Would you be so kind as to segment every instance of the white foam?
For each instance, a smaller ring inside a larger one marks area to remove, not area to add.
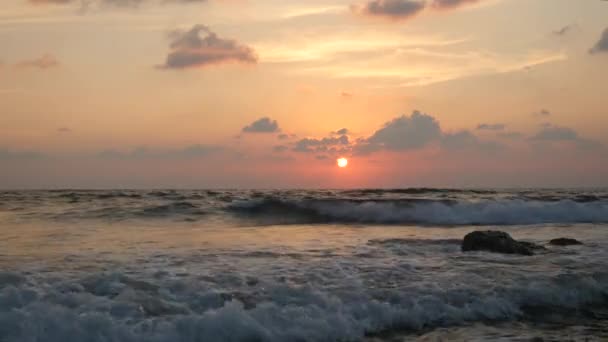
[[[91,279],[63,281],[73,285],[68,286],[52,283],[37,284],[33,281],[4,287],[0,292],[0,340],[8,342],[26,341],[125,341],[329,341],[360,340],[366,333],[397,329],[419,330],[425,328],[457,325],[467,322],[494,320],[508,321],[520,318],[525,314],[526,306],[553,313],[563,310],[575,310],[591,305],[607,305],[608,286],[602,280],[608,275],[568,275],[553,277],[539,277],[490,286],[476,281],[466,285],[420,283],[384,291],[384,297],[366,288],[353,287],[346,293],[335,293],[310,287],[275,284],[268,287],[265,296],[257,295],[255,307],[248,309],[238,300],[229,300],[217,308],[202,308],[192,305],[198,298],[218,295],[216,291],[196,292],[197,287],[173,293],[166,288],[156,293],[148,293],[123,276],[101,274],[95,277],[99,283],[123,283],[119,294],[89,292],[85,290],[89,285],[77,286],[82,283],[90,283]]]
[[[467,225],[472,224],[495,225],[536,224],[547,223],[603,223],[608,222],[608,202],[593,202],[581,203],[568,200],[549,202],[514,200],[497,200],[493,201],[447,203],[439,202],[430,202],[412,203],[405,205],[394,202],[366,202],[360,203],[344,201],[338,202],[321,202],[299,203],[298,205],[316,210],[319,214],[337,220],[373,223],[409,223],[451,225]]]

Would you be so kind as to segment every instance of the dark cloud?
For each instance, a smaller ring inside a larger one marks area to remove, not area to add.
[[[480,1],[481,0],[433,0],[431,3],[431,7],[435,9],[441,10],[445,10],[454,9],[456,8],[464,5],[476,3]]]
[[[341,98],[345,99],[349,99],[353,97],[353,94],[348,92],[341,92],[341,95],[340,93]]]
[[[44,5],[51,4],[62,5],[74,3],[80,3],[85,10],[91,6],[94,5],[105,7],[132,8],[140,6],[141,4],[153,2],[162,3],[200,3],[208,1],[206,0],[138,0],[28,0],[29,4],[40,5]]]
[[[142,4],[146,3],[155,2],[151,0],[95,0],[100,4],[104,6],[119,7],[131,8],[140,6]],[[155,0],[159,3],[180,3],[184,4],[191,3],[199,3],[206,2],[206,0]]]
[[[234,40],[221,38],[204,25],[196,25],[186,32],[180,30],[171,32],[169,36],[171,40],[170,47],[171,50],[166,59],[165,64],[160,67],[167,69],[181,69],[203,67],[216,64],[227,63],[238,63],[253,64],[257,63],[258,57],[253,49]],[[206,34],[202,39],[200,35],[201,32]]]
[[[503,124],[480,124],[477,126],[477,130],[484,130],[501,131],[505,129],[507,125]]]
[[[442,147],[450,149],[459,149],[468,147],[476,144],[478,140],[473,134],[465,130],[466,131],[461,131],[453,133],[447,133],[442,136],[441,143]]]
[[[466,150],[495,151],[504,147],[498,143],[491,141],[485,141],[481,140],[470,131],[466,130],[455,132],[443,132],[438,121],[433,117],[415,110],[410,116],[402,116],[394,119],[384,125],[384,127],[377,131],[369,138],[359,138],[353,148],[356,154],[364,155],[383,150],[394,151],[405,151],[421,149],[433,144],[438,144],[442,149],[450,151],[468,149]],[[498,124],[494,124],[482,129],[488,129],[499,130]]]
[[[441,130],[438,122],[433,117],[415,110],[410,117],[404,115],[386,123],[383,128],[377,131],[364,142],[372,146],[379,147],[389,150],[405,150],[421,148],[438,139],[441,135]]]
[[[530,138],[533,140],[555,141],[564,140],[569,140],[573,141],[579,139],[578,133],[572,129],[565,127],[555,126],[550,124],[546,124],[538,133]]]
[[[266,116],[262,118],[255,121],[251,124],[247,126],[243,127],[242,132],[247,133],[275,133],[280,131],[279,126],[276,120],[272,120]]]
[[[595,46],[590,49],[589,53],[592,54],[604,53],[608,53],[608,28],[607,28],[603,31],[602,35],[599,40],[595,45]]]
[[[97,0],[97,1],[101,6],[105,7],[126,8],[135,8],[147,2],[148,1],[142,0]]]
[[[286,140],[290,138],[291,137],[287,134],[280,134],[276,137],[280,140]]]
[[[379,17],[394,20],[404,20],[413,17],[423,11],[426,5],[424,1],[410,0],[372,0],[364,4],[351,6],[351,9],[356,13],[363,15],[374,17]]]
[[[347,135],[343,135],[338,137],[328,137],[320,139],[310,138],[305,138],[300,140],[296,142],[294,147],[292,150],[296,152],[310,153],[311,152],[343,152],[345,149],[339,147],[350,146],[350,141]]]
[[[122,152],[114,150],[106,150],[99,153],[98,157],[113,159],[147,159],[170,158],[196,158],[209,156],[226,150],[220,146],[219,146],[195,144],[180,149],[170,150],[158,150],[145,147],[140,147],[128,152]]]
[[[562,37],[566,35],[572,31],[573,27],[574,26],[568,25],[565,26],[552,32],[554,35]]]
[[[273,149],[274,152],[281,153],[287,151],[289,148],[287,146],[283,145],[276,145],[278,146],[274,146]]]
[[[350,133],[348,129],[347,128],[343,128],[338,130],[330,133],[333,135],[346,135]]]
[[[501,148],[502,146],[495,142],[482,141],[476,136],[466,129],[461,131],[444,133],[441,138],[441,148],[448,150],[476,149],[488,151],[493,151]]]
[[[61,127],[57,129],[58,132],[63,133],[69,133],[73,131],[70,128],[66,127]]]
[[[498,135],[500,138],[513,139],[522,138],[524,135],[522,133],[518,132],[500,132],[502,133],[498,133]]]
[[[541,109],[541,110],[537,112],[533,112],[532,114],[533,116],[542,117],[550,116],[552,113],[550,111],[545,109]]]
[[[29,0],[29,3],[38,5],[47,4],[67,4],[73,2],[72,0]]]
[[[39,159],[43,157],[41,153],[30,151],[15,151],[0,147],[0,160],[10,161],[15,160],[22,160]]]
[[[20,68],[30,68],[47,69],[57,67],[61,64],[59,62],[52,54],[45,54],[43,56],[29,60],[25,60],[17,63],[16,66]]]
[[[585,149],[602,147],[602,144],[596,141],[581,137],[574,129],[550,124],[544,124],[538,133],[528,139],[537,142],[569,142],[574,143],[577,147]]]
[[[219,152],[224,150],[224,148],[218,146],[214,146],[197,144],[196,145],[192,145],[176,151],[171,151],[171,154],[178,156],[185,157],[198,157],[205,156]]]

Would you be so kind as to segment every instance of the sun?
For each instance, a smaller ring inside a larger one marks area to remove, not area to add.
[[[338,159],[337,160],[337,165],[341,168],[343,168],[347,166],[348,164],[348,160],[345,158],[340,158]]]

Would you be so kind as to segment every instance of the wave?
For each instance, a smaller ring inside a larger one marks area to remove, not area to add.
[[[257,220],[263,223],[275,224],[288,223],[350,223],[448,225],[526,225],[550,223],[564,224],[583,223],[608,223],[608,201],[577,202],[573,200],[535,201],[516,199],[473,201],[433,200],[420,199],[400,200],[294,200],[269,197],[269,198],[240,201],[230,204],[227,209],[242,217]]]
[[[343,223],[446,225],[505,225],[559,223],[608,223],[608,192],[604,190],[533,190],[511,191],[413,188],[407,189],[306,190],[133,190],[83,190],[0,192],[0,211],[6,213],[4,219],[77,219],[130,220],[174,218],[199,221],[203,217],[232,224],[245,218],[258,224]]]
[[[498,193],[494,190],[478,189],[460,189],[438,188],[395,188],[393,189],[364,189],[342,190],[341,193],[348,194],[362,195],[375,194],[408,194],[412,195],[427,194],[487,194],[489,195]]]
[[[463,284],[444,287],[423,284],[375,293],[351,287],[346,292],[334,293],[305,286],[291,286],[283,284],[269,284],[264,294],[202,290],[193,283],[186,283],[162,290],[155,279],[137,280],[118,273],[94,275],[84,279],[39,284],[20,274],[0,274],[0,340],[8,341],[137,341],[360,341],[366,336],[402,331],[421,332],[440,327],[461,326],[476,322],[505,322],[521,320],[573,324],[579,319],[587,321],[607,307],[606,274],[565,274],[550,278],[528,279],[510,284],[488,286],[483,290]]]
[[[97,206],[93,204],[88,207],[75,209],[71,208],[67,210],[35,213],[28,216],[35,217],[46,219],[57,220],[100,219],[115,222],[136,219],[184,219],[187,221],[195,221],[209,213],[196,204],[186,201],[174,201],[161,204],[129,205],[118,206],[114,205],[110,206]]]

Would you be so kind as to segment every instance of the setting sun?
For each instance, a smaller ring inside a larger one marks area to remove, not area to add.
[[[340,158],[338,159],[337,160],[337,165],[341,168],[343,168],[347,166],[348,164],[348,160],[345,158]]]

